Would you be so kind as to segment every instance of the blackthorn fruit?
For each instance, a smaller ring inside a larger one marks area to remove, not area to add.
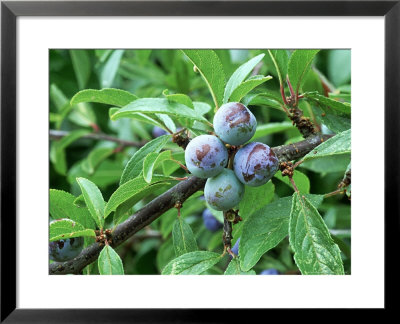
[[[215,133],[219,136],[222,141],[232,145],[240,145],[245,143],[252,138],[256,130],[257,122],[255,117],[247,107],[240,103],[236,102],[232,102],[223,105],[219,108],[214,117],[213,122]]]
[[[232,249],[231,250],[234,254],[238,256],[239,254],[239,249],[240,237],[236,242]]]
[[[236,152],[233,165],[235,174],[242,183],[254,187],[263,185],[271,179],[279,167],[279,160],[269,146],[265,144],[257,142],[253,142],[246,145]]]
[[[63,262],[74,258],[79,255],[83,248],[84,244],[84,237],[76,237],[74,238],[62,239],[57,241],[49,242],[49,255],[51,260],[59,262]]]
[[[157,126],[154,126],[152,132],[153,139],[154,138],[156,138],[161,136],[164,135],[168,134],[169,133],[165,130]]]
[[[204,195],[209,206],[215,210],[224,211],[228,210],[239,204],[243,196],[244,192],[244,186],[237,178],[232,170],[228,169],[224,169],[221,173],[214,177],[208,179],[205,185],[204,191]]]
[[[218,175],[224,168],[227,164],[228,160],[228,153],[226,148],[222,142],[215,136],[209,135],[200,135],[191,140],[185,150],[185,161],[187,167],[192,174],[200,178],[209,178]]]
[[[208,208],[204,209],[204,210],[202,214],[203,222],[205,227],[212,232],[214,232],[222,228],[223,226],[223,224],[221,223],[216,219]]]
[[[262,275],[279,275],[279,273],[276,269],[272,268],[264,270],[259,274]]]
[[[74,238],[70,238],[62,239],[57,241],[49,242],[49,256],[51,260],[59,262],[63,262],[74,258],[79,255],[83,248],[84,244],[84,237],[76,237]],[[64,218],[66,219],[58,219],[61,220],[67,220],[76,224],[72,220]],[[53,220],[50,224],[59,221],[57,220]]]

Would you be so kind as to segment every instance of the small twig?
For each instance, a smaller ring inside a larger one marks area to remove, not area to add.
[[[293,169],[295,169],[304,162],[304,160],[300,160],[298,161],[294,164]]]
[[[295,100],[296,98],[296,93],[294,91],[290,81],[288,75],[287,75],[286,79],[289,89],[291,96],[292,98],[293,96]],[[297,101],[298,100],[294,101],[297,102]]]
[[[336,190],[332,192],[328,193],[324,195],[324,198],[326,198],[337,195],[342,194],[346,193],[345,192],[345,190],[341,189],[337,189],[339,190]]]
[[[134,142],[120,139],[115,137],[111,136],[101,133],[91,133],[86,135],[82,136],[82,138],[98,140],[102,140],[114,142],[120,144],[121,146],[132,147],[141,147],[147,143],[147,141]],[[50,130],[49,136],[50,140],[58,140],[70,134],[68,131],[54,130]]]
[[[181,163],[180,161],[174,159],[170,160],[176,163],[184,170],[185,170],[186,173],[190,173],[186,166]]]
[[[224,218],[223,230],[223,234],[224,254],[227,252],[233,257],[235,257],[235,255],[231,250],[231,242],[233,237],[232,234],[232,222],[228,220],[227,215],[227,211],[223,212]]]
[[[291,161],[295,160],[304,156],[311,151],[317,146],[326,140],[332,137],[334,135],[327,135],[315,134],[302,141],[287,145],[280,146],[272,148],[273,152],[278,156],[280,162],[287,161]]]

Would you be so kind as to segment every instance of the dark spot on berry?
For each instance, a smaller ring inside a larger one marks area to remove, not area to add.
[[[210,150],[210,146],[209,144],[205,144],[201,146],[201,150],[202,148],[201,152],[200,149],[196,149],[196,156],[199,161],[203,161],[201,160],[207,155]]]
[[[260,170],[261,168],[261,164],[257,164],[254,166],[254,170]]]
[[[235,103],[237,104],[231,106],[229,114],[226,115],[226,121],[229,125],[230,128],[232,128],[243,123],[248,123],[250,119],[250,115],[245,106],[239,103]]]
[[[243,177],[246,182],[248,182],[252,180],[255,176],[255,174],[249,174],[242,172]]]

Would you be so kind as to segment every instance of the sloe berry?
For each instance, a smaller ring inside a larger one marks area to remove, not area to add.
[[[164,135],[168,134],[169,133],[165,130],[157,126],[154,126],[152,132],[153,139],[154,138],[156,138],[161,136]]]
[[[200,178],[209,178],[218,175],[224,168],[227,164],[228,160],[228,153],[226,148],[222,142],[215,136],[209,135],[200,135],[191,140],[185,150],[185,161],[187,167],[192,174]]]
[[[210,207],[216,210],[225,211],[230,209],[239,204],[243,196],[244,192],[244,186],[237,178],[232,170],[228,169],[224,169],[221,173],[214,177],[208,179],[205,185],[204,191],[204,195],[208,204],[210,205]]]
[[[245,143],[252,138],[256,130],[257,122],[255,117],[247,107],[240,103],[236,102],[231,102],[221,106],[217,111],[214,117],[213,122],[215,133],[219,136],[222,141],[232,145],[240,145]]]
[[[236,242],[232,249],[231,250],[234,254],[238,256],[239,254],[239,249],[240,237]]]
[[[272,268],[264,270],[259,274],[262,275],[279,275],[279,273],[276,269]]]
[[[235,174],[242,183],[254,187],[263,185],[271,179],[279,167],[279,160],[269,146],[265,144],[257,142],[253,142],[246,145],[239,150],[237,152],[235,156],[233,166]]]
[[[205,227],[212,232],[214,232],[222,228],[223,226],[223,224],[218,221],[211,212],[208,208],[205,208],[202,214],[203,222]]]
[[[76,237],[74,238],[62,239],[57,241],[49,242],[49,255],[51,260],[59,262],[63,262],[74,258],[79,255],[83,248],[84,244],[84,237]]]

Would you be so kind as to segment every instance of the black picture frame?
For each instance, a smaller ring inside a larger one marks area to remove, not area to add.
[[[18,16],[384,16],[385,22],[385,173],[385,309],[393,309],[396,300],[390,298],[390,292],[395,289],[398,275],[389,264],[398,254],[397,244],[390,244],[390,240],[399,236],[399,167],[400,77],[400,0],[390,1],[317,1],[99,1],[92,2],[86,1],[1,1],[1,235],[1,322],[10,323],[80,323],[99,322],[103,323],[152,322],[224,322],[237,317],[240,310],[215,310],[211,313],[203,310],[129,309],[22,309],[16,308],[17,295],[16,290],[16,210],[16,176],[16,138],[17,134],[16,123],[16,43],[17,39],[16,20]],[[380,170],[374,170],[369,177],[379,176]],[[221,288],[221,298],[226,298],[224,288]],[[261,313],[267,310],[249,310],[256,313]],[[252,316],[265,316],[265,314],[252,314]]]

